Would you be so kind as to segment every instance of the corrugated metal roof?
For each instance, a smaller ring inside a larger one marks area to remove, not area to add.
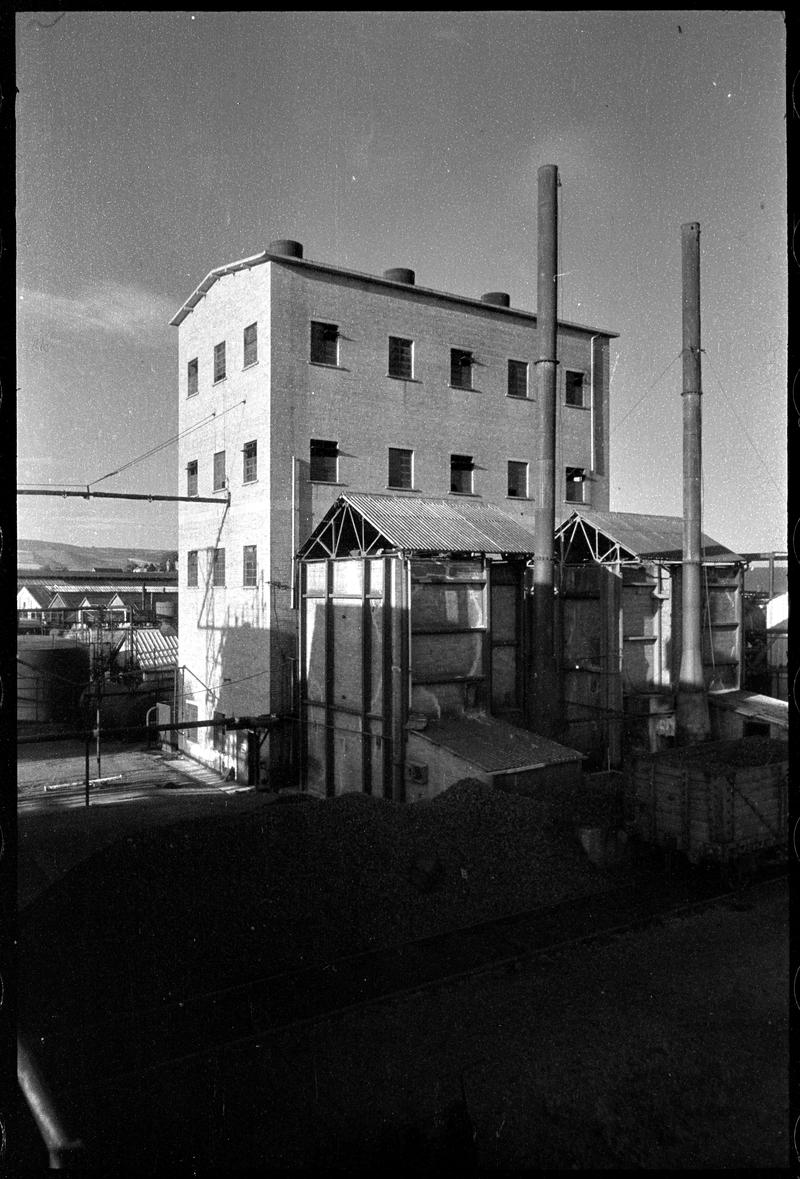
[[[680,561],[682,557],[683,535],[683,519],[678,516],[657,515],[576,509],[557,529],[557,534],[563,532],[574,518],[578,517],[602,534],[623,547],[634,557],[644,559],[659,558],[670,561]],[[702,537],[702,557],[705,562],[727,563],[742,561],[741,557],[703,532]]]
[[[161,630],[146,628],[141,629],[135,628],[132,635],[129,633],[122,650],[129,654],[132,652],[140,666],[145,670],[174,667],[178,661],[178,639],[176,634],[164,634]]]
[[[547,765],[582,761],[583,754],[530,731],[519,728],[498,718],[485,716],[466,717],[462,716],[430,721],[423,730],[415,730],[415,735],[445,748],[489,774],[518,771],[524,768],[542,768]]]
[[[325,521],[349,505],[385,537],[391,546],[406,552],[497,552],[518,555],[532,555],[534,551],[534,533],[532,520],[529,526],[491,503],[479,500],[401,496],[373,493],[347,493],[339,497],[326,517]]]
[[[170,594],[177,595],[178,587],[175,581],[171,584],[159,583],[125,582],[109,582],[97,583],[89,581],[84,583],[59,579],[57,575],[51,574],[47,577],[42,577],[19,579],[19,588],[32,589],[36,587],[44,589],[52,594],[65,592],[85,594],[90,593],[128,593],[141,596],[143,589],[146,594],[166,595]]]
[[[774,725],[788,730],[788,702],[745,690],[730,690],[708,694],[708,704],[733,711],[740,715]]]

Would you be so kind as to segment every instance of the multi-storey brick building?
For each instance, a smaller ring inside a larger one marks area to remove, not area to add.
[[[180,451],[183,495],[220,495],[220,505],[181,503],[179,517],[180,663],[185,669],[186,716],[200,718],[287,711],[292,707],[296,667],[295,552],[343,489],[425,496],[479,497],[533,522],[537,481],[538,426],[536,364],[538,353],[536,314],[511,307],[508,295],[493,291],[477,299],[417,287],[413,271],[394,268],[377,277],[306,260],[299,243],[280,241],[261,254],[212,270],[170,321],[179,328]],[[609,342],[615,333],[569,323],[558,324],[557,513],[564,516],[576,502],[608,509]],[[232,765],[236,751],[201,729],[189,747],[193,755],[217,765]]]

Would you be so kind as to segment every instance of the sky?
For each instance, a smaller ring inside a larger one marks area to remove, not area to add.
[[[415,269],[418,285],[474,297],[487,290],[508,290],[513,306],[536,311],[537,168],[552,163],[559,168],[559,318],[620,333],[611,346],[611,510],[682,514],[681,339],[681,225],[700,222],[703,377],[703,529],[738,552],[786,550],[787,259],[786,254],[785,25],[780,11],[511,12],[29,12],[17,14],[18,485],[84,486],[154,450],[150,457],[99,483],[96,490],[177,495],[177,331],[168,321],[211,268],[264,250],[274,238],[299,239],[306,258],[372,274],[397,265]],[[80,544],[177,547],[177,504],[19,496],[18,536]]]

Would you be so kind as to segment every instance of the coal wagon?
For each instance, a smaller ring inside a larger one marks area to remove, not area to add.
[[[788,743],[764,738],[746,738],[734,741],[711,742],[691,747],[634,755],[626,768],[626,789],[632,831],[638,838],[670,852],[680,852],[693,864],[716,862],[727,875],[750,866],[761,857],[780,859],[786,854],[788,837]]]

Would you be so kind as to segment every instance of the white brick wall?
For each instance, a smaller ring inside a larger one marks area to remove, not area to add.
[[[291,610],[292,554],[342,490],[387,491],[389,446],[414,450],[414,488],[425,495],[448,495],[451,452],[473,455],[475,494],[532,519],[535,501],[507,497],[507,460],[528,461],[530,493],[535,495],[538,440],[537,333],[532,318],[486,305],[475,306],[420,291],[287,262],[267,262],[218,279],[179,328],[180,430],[199,426],[180,442],[181,487],[186,489],[185,464],[195,457],[199,463],[199,495],[210,495],[213,452],[226,450],[231,505],[227,511],[212,504],[179,505],[180,661],[214,691],[194,696],[201,719],[217,709],[228,714],[278,711],[290,707],[295,654],[295,613]],[[557,471],[562,495],[564,466],[591,467],[590,423],[594,415],[598,477],[589,484],[592,505],[608,509],[608,338],[595,339],[595,411],[564,406],[564,369],[584,371],[588,401],[591,332],[564,326],[559,331]],[[307,476],[310,438],[335,439],[341,452],[338,485],[311,484]],[[335,369],[309,363],[310,322],[315,319],[339,325],[339,366]],[[390,334],[414,340],[414,381],[387,377]],[[450,348],[470,349],[476,360],[471,391],[450,388]],[[203,573],[203,554],[217,544],[226,549],[226,588],[209,588]],[[528,361],[530,401],[507,398],[507,359]],[[242,547],[258,545],[259,583],[255,589],[242,588]],[[258,482],[242,486],[242,445],[254,438],[258,443]],[[258,322],[258,364],[242,370],[243,328]],[[227,374],[223,382],[212,384],[214,345],[226,340]],[[186,587],[186,553],[200,550],[200,586]],[[186,397],[187,361],[199,359],[199,394]],[[198,750],[215,763],[210,736],[200,739]],[[293,458],[298,476],[292,493]]]

